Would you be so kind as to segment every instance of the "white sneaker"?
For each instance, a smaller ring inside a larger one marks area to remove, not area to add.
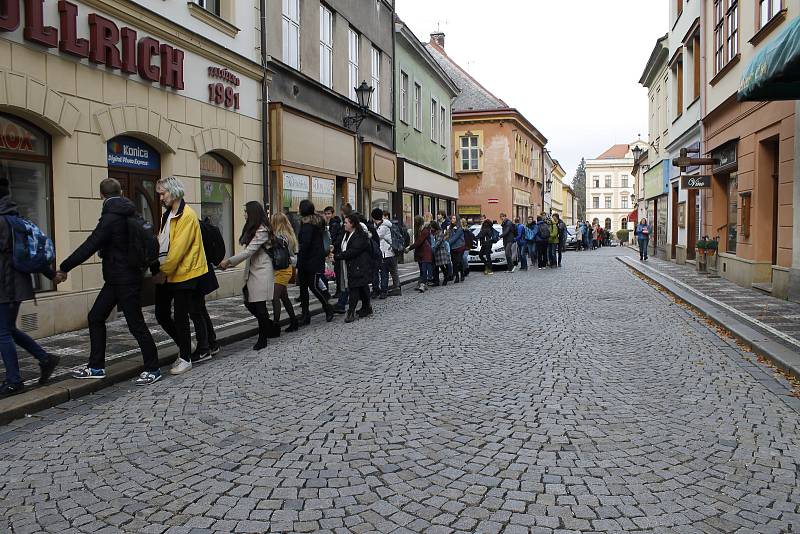
[[[179,375],[184,373],[192,369],[192,363],[183,359],[179,357],[175,361],[170,370],[170,374],[175,375]]]

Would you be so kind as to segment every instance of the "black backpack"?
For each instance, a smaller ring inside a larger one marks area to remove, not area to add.
[[[203,245],[207,262],[215,266],[219,264],[225,257],[226,253],[226,247],[223,237],[219,228],[212,223],[209,216],[199,220]]]
[[[547,241],[550,237],[550,229],[548,224],[544,222],[539,224],[539,232],[537,237],[541,241]]]
[[[273,270],[282,270],[288,268],[290,265],[290,256],[288,246],[288,244],[284,238],[280,236],[276,236],[274,239],[271,247],[265,249],[266,252],[272,260]]]
[[[144,220],[140,215],[136,214],[126,218],[126,222],[128,231],[128,263],[130,267],[137,269],[145,270],[158,261],[160,247],[154,232],[152,224]]]
[[[390,227],[391,247],[392,251],[396,254],[402,254],[407,246],[406,242],[409,238],[408,233],[404,231],[404,228],[400,227],[399,224],[392,224],[391,229]]]

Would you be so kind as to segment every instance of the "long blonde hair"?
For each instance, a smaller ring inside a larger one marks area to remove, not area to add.
[[[274,234],[282,236],[288,241],[290,251],[296,253],[298,249],[298,242],[294,231],[286,215],[281,212],[277,212],[271,216],[271,224]]]

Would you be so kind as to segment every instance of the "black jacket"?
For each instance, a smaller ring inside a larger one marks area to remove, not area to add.
[[[340,217],[334,215],[328,224],[328,229],[331,241],[334,248],[334,254],[340,252],[340,247],[342,238],[344,233],[342,221]]]
[[[98,253],[102,260],[102,269],[104,282],[116,285],[140,283],[143,276],[142,270],[129,266],[128,255],[128,234],[127,219],[136,213],[135,205],[129,199],[122,197],[113,197],[105,200],[97,226],[85,241],[66,259],[61,263],[60,270],[64,272],[68,272],[89,259],[93,254]]]
[[[13,269],[12,248],[13,243],[9,226],[3,218],[0,222],[0,303],[20,302],[34,298],[33,280],[31,274],[21,273]],[[17,206],[10,196],[0,197],[0,216],[9,215],[19,216]],[[51,268],[42,275],[52,280],[55,273]]]
[[[297,256],[297,269],[308,274],[314,274],[323,272],[325,267],[325,258],[328,252],[324,250],[323,233],[325,226],[324,220],[315,214],[302,219],[298,239],[299,250]]]
[[[362,231],[355,231],[351,236],[347,244],[346,250],[340,252],[337,259],[346,261],[348,288],[352,288],[368,286],[372,282],[373,274],[373,270],[372,246],[369,240],[369,235]]]
[[[504,245],[507,245],[516,239],[516,226],[510,219],[506,219],[502,222],[501,229],[501,237],[503,241]]]

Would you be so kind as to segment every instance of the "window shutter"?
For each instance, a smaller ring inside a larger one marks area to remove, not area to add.
[[[473,133],[478,137],[478,172],[482,172],[484,168],[484,140],[483,131],[478,131]]]

